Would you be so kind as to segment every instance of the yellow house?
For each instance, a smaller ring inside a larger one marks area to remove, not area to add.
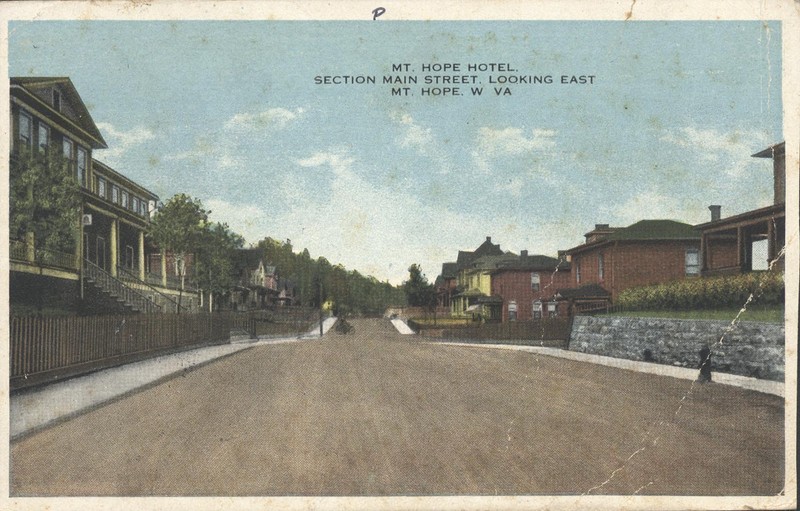
[[[486,319],[495,319],[495,308],[499,314],[499,307],[491,305],[495,302],[502,303],[491,296],[491,273],[500,263],[515,259],[516,255],[503,252],[498,245],[492,244],[491,238],[487,237],[485,242],[472,252],[459,251],[457,262],[457,286],[451,302],[451,314],[455,317],[470,317]]]

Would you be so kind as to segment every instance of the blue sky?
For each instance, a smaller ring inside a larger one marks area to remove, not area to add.
[[[538,22],[516,21],[226,21],[28,21],[9,24],[9,76],[70,76],[110,146],[94,156],[157,193],[164,200],[181,191],[201,199],[216,220],[225,222],[253,243],[266,236],[291,240],[295,248],[397,284],[405,278],[409,264],[420,263],[430,280],[461,250],[473,250],[489,235],[506,250],[548,254],[577,245],[596,222],[622,226],[644,219],[668,218],[697,224],[709,219],[708,204],[722,204],[723,217],[770,204],[772,196],[771,162],[750,155],[782,140],[781,23],[756,21]],[[469,85],[458,85],[464,96],[421,96],[424,75],[478,75],[484,94],[472,97]],[[394,96],[382,80],[399,63],[410,63],[418,80],[410,96]],[[553,84],[510,85],[511,96],[494,94],[489,76],[553,76]],[[376,85],[316,85],[313,78],[328,75],[376,76]],[[508,63],[515,72],[466,72],[468,63]],[[458,73],[422,72],[422,64],[459,63]],[[561,75],[594,75],[592,85],[559,84]]]

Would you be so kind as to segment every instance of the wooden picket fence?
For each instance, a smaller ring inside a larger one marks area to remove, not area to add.
[[[444,328],[439,336],[441,339],[452,340],[461,340],[479,343],[494,343],[562,347],[566,347],[570,336],[572,324],[572,317],[557,317],[525,321],[481,324],[456,328]]]
[[[156,314],[74,317],[10,317],[10,389],[19,389],[104,368],[135,361],[166,353],[203,345],[229,343],[232,319],[229,314],[202,313],[198,314]]]

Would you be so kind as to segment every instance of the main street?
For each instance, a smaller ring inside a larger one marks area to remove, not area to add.
[[[347,495],[660,494],[712,495],[777,494],[783,489],[784,408],[780,397],[714,384],[692,386],[691,382],[510,350],[436,344],[397,334],[386,320],[354,320],[355,334],[339,335],[332,330],[321,339],[286,344],[260,345],[182,374],[162,383],[11,443],[11,493],[17,495]]]

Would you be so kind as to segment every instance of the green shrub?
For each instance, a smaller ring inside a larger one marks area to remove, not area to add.
[[[783,272],[751,272],[745,274],[681,280],[663,284],[628,289],[619,294],[617,305],[627,310],[682,310],[707,309],[742,306],[752,294],[754,301],[762,305],[783,305],[785,289],[784,276]]]

